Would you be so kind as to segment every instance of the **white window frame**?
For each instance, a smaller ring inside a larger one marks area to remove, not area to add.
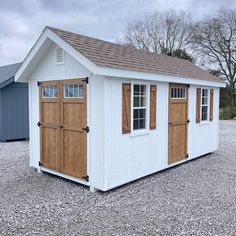
[[[201,90],[201,94],[200,98],[201,100],[200,105],[201,103],[200,110],[200,123],[203,124],[208,124],[209,122],[209,115],[210,103],[209,99],[210,101],[210,89],[207,87],[202,87]],[[205,88],[207,91],[207,105],[203,105],[202,102],[202,92]],[[203,106],[207,106],[207,120],[202,120],[202,108]]]
[[[64,84],[63,87],[63,98],[68,99],[77,99],[84,98],[84,86],[81,84],[76,83],[74,84]],[[73,91],[74,89],[74,85],[78,85],[78,95],[80,95],[79,92],[79,87],[82,86],[83,90],[83,96],[73,97],[75,96],[71,97],[66,97],[66,86],[71,86],[69,85],[73,85]]]
[[[131,84],[131,131],[130,136],[134,136],[139,135],[149,134],[150,130],[149,131],[150,120],[149,122],[150,112],[150,83],[143,82],[137,81],[132,81]],[[133,93],[134,89],[134,85],[145,85],[146,87],[146,116],[145,127],[144,129],[140,129],[134,130],[133,127],[133,118],[134,108],[133,103],[134,97]]]
[[[42,91],[42,98],[49,99],[53,99],[58,98],[58,86],[56,85],[46,85],[41,87],[43,88],[41,89]],[[49,87],[49,95],[50,93],[50,87],[53,87],[53,92],[55,88],[56,86],[57,92],[57,96],[48,96],[50,97],[44,96],[44,87]]]
[[[178,86],[180,87],[172,87],[170,92],[171,94],[171,99],[178,100],[184,99],[182,100],[186,99],[186,97],[187,89],[184,87]],[[172,89],[183,89],[185,92],[185,96],[183,97],[172,97]]]

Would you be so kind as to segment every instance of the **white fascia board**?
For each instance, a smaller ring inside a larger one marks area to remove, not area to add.
[[[227,86],[225,82],[217,82],[199,79],[190,78],[177,76],[173,75],[168,75],[152,73],[147,73],[143,72],[133,71],[121,69],[112,68],[104,67],[97,67],[96,74],[104,76],[113,77],[118,77],[130,79],[136,79],[154,81],[167,82],[176,83],[191,84],[208,86],[215,87],[223,87]]]
[[[84,66],[93,73],[95,73],[97,67],[95,64],[80,53],[70,45],[48,28],[46,27],[28,54],[19,68],[15,75],[15,81],[27,81],[27,78],[22,78],[22,76],[32,60],[36,54],[40,49],[45,41],[48,39],[52,40],[57,45],[62,48],[69,54],[77,60]]]

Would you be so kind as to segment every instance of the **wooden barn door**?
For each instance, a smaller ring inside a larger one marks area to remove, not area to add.
[[[40,100],[40,120],[38,124],[40,127],[40,162],[44,167],[58,171],[60,171],[60,101],[59,86],[59,82],[44,82],[40,84],[39,88]]]
[[[169,129],[168,140],[168,164],[170,164],[186,159],[188,150],[187,146],[188,142],[188,122],[189,124],[188,115],[188,86],[179,84],[170,84],[169,87]]]
[[[40,128],[41,146],[41,154],[40,161],[42,166],[78,178],[82,178],[87,176],[87,133],[88,129],[86,129],[87,121],[87,84],[81,80],[64,80],[66,81],[46,82],[40,83],[40,120],[39,124]]]
[[[87,174],[87,134],[86,130],[87,122],[87,106],[86,97],[87,99],[86,83],[79,80],[72,80],[68,81],[62,81],[61,84],[62,97],[61,102],[61,123],[62,127],[61,132],[61,171],[66,174],[72,176],[79,178],[84,178]]]

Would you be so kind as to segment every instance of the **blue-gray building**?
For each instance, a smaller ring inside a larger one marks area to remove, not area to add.
[[[0,66],[0,141],[3,142],[15,140],[24,140],[29,138],[29,120],[28,97],[28,85],[25,83],[19,83],[14,81],[15,74],[21,63],[12,64],[4,66]]]

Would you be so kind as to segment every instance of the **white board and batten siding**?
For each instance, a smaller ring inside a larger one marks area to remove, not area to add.
[[[168,118],[169,86],[168,82],[161,82],[151,81],[150,84],[157,84],[156,129],[148,131],[143,135],[122,134],[122,83],[129,82],[134,82],[135,80],[121,78],[98,76],[92,75],[92,73],[66,52],[64,54],[64,62],[60,64],[56,63],[55,53],[57,48],[56,44],[52,44],[47,52],[41,59],[29,77],[30,140],[30,165],[35,168],[39,168],[40,152],[40,136],[37,124],[39,120],[39,95],[37,83],[39,81],[62,80],[89,77],[88,94],[88,125],[90,128],[90,132],[88,136],[88,163],[89,185],[101,190],[105,191],[137,179],[164,169],[168,167]],[[219,89],[214,88],[214,120],[204,124],[196,124],[196,88],[200,86],[191,85],[189,91],[189,117],[190,121],[188,134],[189,140],[188,149],[189,159],[217,150],[218,144],[218,123]],[[138,80],[139,84],[143,80]]]
[[[104,142],[105,148],[105,190],[107,190],[131,181],[167,168],[173,165],[168,165],[168,121],[169,83],[161,82],[155,82],[151,81],[150,84],[157,84],[157,100],[156,123],[156,129],[148,131],[142,135],[122,134],[122,83],[133,82],[135,80],[125,80],[121,78],[107,78],[105,81],[105,111],[104,115],[105,123],[105,138]],[[196,89],[200,86],[191,85],[189,91],[189,119],[190,119],[188,135],[188,148],[189,160],[214,151],[218,149],[218,126],[219,88],[214,88],[214,121],[203,123],[196,123]],[[203,87],[211,89],[213,87]],[[139,79],[138,83],[142,82]]]

